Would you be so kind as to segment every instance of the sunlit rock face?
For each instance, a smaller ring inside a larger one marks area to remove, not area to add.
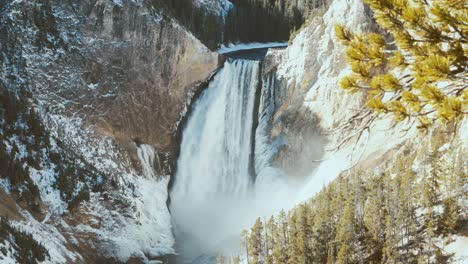
[[[291,174],[301,176],[308,175],[318,165],[328,149],[340,139],[329,133],[336,125],[356,113],[354,110],[360,108],[362,104],[361,98],[348,94],[339,88],[339,82],[342,76],[349,72],[344,48],[335,37],[334,30],[335,24],[340,23],[350,28],[356,28],[364,31],[373,26],[372,17],[369,10],[360,0],[346,1],[337,0],[332,2],[325,14],[309,21],[296,35],[286,50],[271,50],[267,55],[264,61],[264,79],[273,75],[277,84],[277,103],[273,117],[271,133],[272,138],[280,136],[284,137],[287,143],[280,151],[276,161],[277,165],[285,169]]]

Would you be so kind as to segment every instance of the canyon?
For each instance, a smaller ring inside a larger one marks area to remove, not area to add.
[[[0,178],[0,216],[9,218],[13,226],[28,233],[49,251],[45,263],[216,263],[217,253],[235,254],[241,232],[253,224],[258,217],[266,218],[307,200],[340,175],[345,174],[357,166],[376,167],[385,164],[387,156],[398,151],[409,140],[417,140],[418,129],[392,125],[390,118],[375,121],[360,141],[353,137],[357,123],[352,120],[365,105],[365,96],[350,94],[339,88],[339,81],[352,70],[346,61],[345,47],[335,38],[335,23],[364,32],[377,28],[371,9],[360,0],[335,0],[323,6],[295,32],[289,43],[280,42],[231,45],[220,43],[219,49],[208,48],[205,39],[197,39],[194,31],[162,1],[138,0],[95,0],[45,1],[7,0],[0,5],[0,80],[3,87],[20,95],[24,92],[32,109],[37,112],[44,127],[50,136],[50,146],[40,150],[41,164],[28,172],[37,189],[38,210],[21,204],[9,178]],[[57,153],[63,160],[84,169],[76,173],[70,190],[59,189],[59,166],[51,153]],[[193,1],[200,9],[223,18],[233,6],[228,1]],[[1,136],[8,151],[17,146],[23,158],[29,143],[22,142],[16,133]],[[0,253],[0,262],[15,263],[13,246],[0,240],[0,244],[9,254]],[[456,137],[467,145],[466,119]],[[26,120],[18,120],[19,126],[28,126]],[[83,171],[93,176],[79,178]],[[72,200],[63,199],[68,190]]]

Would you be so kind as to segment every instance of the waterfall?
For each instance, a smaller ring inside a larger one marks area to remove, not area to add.
[[[186,235],[201,241],[200,246],[209,248],[228,236],[237,234],[244,225],[240,219],[252,190],[253,178],[249,173],[251,154],[251,143],[255,96],[259,78],[259,61],[237,60],[226,61],[223,68],[215,77],[196,103],[184,130],[175,180],[171,195],[171,210],[178,230]]]
[[[249,174],[252,122],[253,118],[254,96],[258,80],[258,62],[253,61],[236,60],[232,62],[227,62],[223,69],[202,95],[197,103],[184,131],[181,147],[181,152],[178,162],[176,180],[172,196],[175,203],[176,199],[189,197],[194,202],[203,201],[216,197],[220,194],[234,197],[246,193],[251,183],[251,178]]]

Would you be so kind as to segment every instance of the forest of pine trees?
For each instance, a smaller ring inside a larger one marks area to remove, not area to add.
[[[297,264],[320,263],[449,263],[451,255],[443,251],[443,246],[451,241],[450,234],[461,233],[468,220],[466,207],[468,179],[467,162],[467,150],[462,147],[449,151],[444,143],[448,141],[448,135],[438,134],[428,139],[417,153],[414,150],[416,146],[405,147],[393,156],[390,165],[379,170],[373,168],[356,170],[343,174],[309,201],[300,205],[288,212],[282,211],[276,216],[263,220],[259,218],[251,229],[242,233],[241,244],[242,254],[233,258],[218,257],[218,263],[246,263],[253,264],[264,263],[275,264],[286,263]]]
[[[233,0],[234,8],[227,15],[224,38],[224,43],[248,42],[288,41],[291,33],[297,30],[304,24],[306,20],[319,13],[318,11],[326,9],[331,0],[300,0],[296,1],[280,0]]]
[[[13,188],[12,192],[18,196],[20,202],[24,202],[28,207],[35,211],[39,210],[39,190],[29,176],[29,167],[40,168],[41,156],[39,152],[43,146],[50,144],[48,137],[35,111],[28,107],[27,94],[25,93],[18,97],[0,83],[0,117],[4,117],[0,124],[0,178],[8,178]],[[6,139],[15,135],[21,143],[26,143],[27,147],[22,155],[19,146],[15,143],[10,146],[6,145]],[[28,124],[27,126],[20,124],[21,120]],[[26,166],[22,165],[25,163],[29,164]]]
[[[223,28],[224,22],[222,17],[217,14],[204,9],[198,6],[194,1],[188,0],[163,0],[162,2],[169,13],[171,15],[177,18],[180,23],[188,29],[209,48],[216,49],[221,42]],[[152,2],[153,6],[160,8],[160,1],[153,0]]]
[[[211,49],[215,49],[221,44],[243,42],[257,42],[288,41],[291,33],[302,26],[306,19],[315,14],[317,9],[326,7],[331,0],[301,0],[297,1],[279,0],[231,0],[234,6],[228,13],[226,18],[224,19],[217,14],[198,6],[194,1],[186,0],[163,0],[166,6],[172,14],[176,16],[180,22],[190,30]]]

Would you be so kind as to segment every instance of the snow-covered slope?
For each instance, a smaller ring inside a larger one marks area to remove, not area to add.
[[[355,96],[349,94],[339,88],[339,80],[344,76],[349,73],[350,69],[346,64],[344,48],[335,37],[334,27],[337,22],[357,30],[366,30],[370,25],[371,18],[366,15],[366,9],[361,0],[335,0],[330,6],[324,16],[313,19],[309,25],[299,32],[285,51],[271,51],[272,60],[278,63],[277,75],[279,79],[285,79],[287,83],[286,90],[295,89],[291,96],[306,96],[304,104],[321,118],[321,126],[325,129],[332,129],[337,123],[350,117],[360,108],[362,102]]]

